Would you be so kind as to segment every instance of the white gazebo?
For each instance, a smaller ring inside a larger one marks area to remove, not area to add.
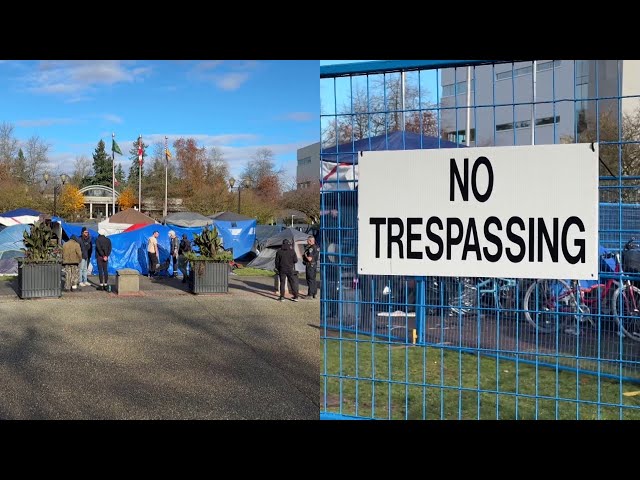
[[[114,192],[112,188],[104,185],[90,185],[79,190],[83,194],[85,207],[88,207],[90,218],[96,218],[97,215],[107,218],[118,212],[119,210],[117,203],[119,193],[115,190],[115,200],[116,198],[115,213],[113,210],[113,196]]]

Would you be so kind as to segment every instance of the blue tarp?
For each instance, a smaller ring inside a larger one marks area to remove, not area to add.
[[[234,259],[237,259],[252,251],[256,238],[256,219],[232,221],[223,221],[214,219],[214,225],[223,239],[223,245],[225,249],[233,249]]]
[[[151,224],[147,226],[131,231],[112,235],[107,237],[111,240],[112,250],[108,265],[109,274],[115,274],[117,270],[127,268],[134,269],[145,275],[149,272],[147,249],[147,241],[154,231],[159,231],[158,243],[160,255],[159,262],[163,263],[170,258],[170,240],[167,232],[173,229],[180,240],[183,234],[187,234],[188,239],[193,241],[193,235],[201,233],[203,228],[183,228],[158,224]],[[91,261],[93,268],[93,274],[97,274],[97,263],[95,255],[95,241],[97,237],[93,237],[94,248]],[[173,274],[172,264],[165,274]]]
[[[82,229],[82,225],[72,224],[65,222],[62,218],[58,217],[52,217],[52,221],[60,223],[63,230],[67,238],[71,238],[72,235],[81,236]],[[98,235],[98,232],[92,229],[87,228],[94,242]]]
[[[28,215],[29,216],[38,216],[42,213],[35,210],[34,210],[26,208],[21,208],[13,210],[2,213],[0,213],[0,217],[15,217]]]
[[[358,157],[357,152],[362,151],[399,150],[431,149],[448,148],[467,148],[464,145],[452,142],[436,137],[427,136],[416,133],[401,131],[396,131],[386,135],[382,135],[366,138],[352,142],[348,142],[340,145],[322,149],[321,156],[321,160],[326,162],[354,164],[358,164]]]
[[[7,227],[0,232],[0,274],[17,274],[17,261],[15,258],[25,256],[21,250],[24,246],[23,241],[23,232],[30,230],[30,225],[25,225],[21,224]]]

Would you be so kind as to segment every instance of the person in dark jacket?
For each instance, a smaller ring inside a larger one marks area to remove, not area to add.
[[[178,249],[178,266],[183,275],[182,283],[186,283],[188,276],[188,262],[185,256],[188,253],[192,251],[191,243],[188,238],[186,234],[183,234],[182,239],[180,242]]]
[[[86,227],[82,227],[81,235],[78,241],[80,245],[82,254],[82,259],[79,266],[79,285],[82,287],[89,286],[88,277],[88,269],[92,253],[92,239],[90,233]]]
[[[110,239],[104,235],[104,231],[100,229],[99,235],[96,241],[96,257],[98,268],[100,284],[97,289],[100,290],[107,290],[108,280],[108,258],[111,253],[112,247]]]
[[[292,290],[293,294],[292,300],[298,302],[298,280],[295,266],[298,260],[297,256],[291,245],[290,240],[286,239],[283,242],[281,249],[276,252],[275,263],[275,269],[278,273],[280,278],[280,294],[279,301],[283,301],[285,292],[285,281],[287,279]]]
[[[317,290],[317,285],[316,278],[319,254],[319,250],[315,242],[314,236],[310,235],[307,240],[307,245],[304,252],[303,263],[305,266],[306,279],[308,287],[307,296],[308,297],[316,298]]]

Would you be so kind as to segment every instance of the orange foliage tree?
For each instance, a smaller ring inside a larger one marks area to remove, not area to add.
[[[74,220],[79,214],[83,213],[85,209],[84,204],[84,197],[77,187],[71,184],[65,184],[62,190],[60,198],[60,213],[63,218]]]
[[[120,210],[125,210],[133,207],[137,200],[134,193],[133,189],[127,186],[120,194],[117,201],[120,208]]]

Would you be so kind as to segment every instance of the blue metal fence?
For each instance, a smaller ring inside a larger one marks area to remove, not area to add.
[[[321,212],[321,340],[323,359],[321,378],[321,418],[438,419],[640,419],[640,290],[636,288],[636,272],[615,267],[630,239],[640,236],[640,199],[637,194],[640,177],[640,86],[630,83],[637,61],[608,60],[484,61],[385,61],[321,67],[321,153],[322,175]],[[364,150],[394,150],[575,142],[598,142],[600,146],[600,276],[598,284],[587,289],[579,283],[528,279],[446,278],[361,275],[357,274],[358,152]],[[546,307],[550,298],[557,304],[555,310]]]

